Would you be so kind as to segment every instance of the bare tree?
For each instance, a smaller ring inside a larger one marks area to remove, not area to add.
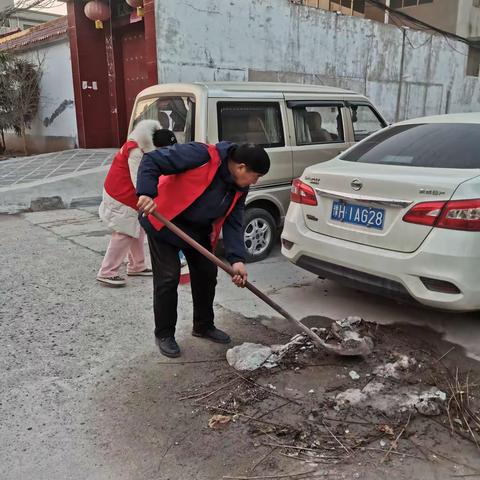
[[[42,75],[42,62],[39,58],[35,63],[21,58],[12,56],[4,53],[0,59],[0,129],[2,132],[2,141],[4,149],[5,143],[2,131],[13,128],[17,135],[22,137],[25,155],[28,155],[28,148],[26,138],[26,131],[30,126],[38,111],[40,96],[40,83]]]
[[[5,26],[9,26],[9,19],[17,14],[22,11],[34,9],[41,9],[50,8],[56,4],[56,0],[12,0],[11,4],[5,7],[4,8],[0,7],[0,27]]]
[[[9,55],[4,53],[0,53],[0,153],[2,153],[6,150],[5,135],[5,130],[13,129],[11,113],[13,107],[11,103],[11,96],[7,94],[10,85],[9,64],[10,60]]]

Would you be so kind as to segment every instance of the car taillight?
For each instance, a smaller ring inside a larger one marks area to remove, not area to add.
[[[291,192],[291,201],[296,203],[315,206],[317,205],[317,201],[315,193],[312,187],[306,184],[299,179],[295,179],[292,183]]]
[[[480,199],[473,199],[471,200],[463,200],[444,202],[426,202],[417,204],[408,211],[403,218],[405,222],[418,224],[440,228],[471,231],[480,231]]]
[[[466,200],[452,201],[448,202],[441,215],[436,226],[440,228],[471,231],[480,231],[480,199],[475,199],[471,200]]]
[[[425,203],[420,203],[411,208],[404,216],[403,219],[405,222],[418,224],[430,226],[434,226],[444,207],[446,202],[423,202]]]

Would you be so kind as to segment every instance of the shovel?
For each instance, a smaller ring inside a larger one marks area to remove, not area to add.
[[[326,342],[313,331],[298,320],[293,317],[284,309],[256,287],[247,281],[245,287],[262,300],[286,319],[308,335],[314,344],[319,348],[323,349],[332,354],[344,356],[362,356],[370,354],[372,350],[372,344],[370,339],[364,337],[354,342],[346,342],[344,346],[340,343],[335,345]],[[171,231],[191,246],[232,277],[235,275],[233,268],[228,264],[225,263],[193,239],[174,224],[155,211],[151,215],[161,222]]]

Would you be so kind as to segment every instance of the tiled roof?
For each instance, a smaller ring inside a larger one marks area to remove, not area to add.
[[[17,50],[31,48],[35,45],[51,41],[67,36],[68,24],[66,15],[59,18],[30,28],[16,33],[0,38],[0,51],[5,50]]]

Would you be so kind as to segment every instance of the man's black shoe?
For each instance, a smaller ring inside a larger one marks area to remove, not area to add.
[[[205,338],[213,341],[217,343],[226,344],[230,343],[231,339],[229,335],[222,331],[214,327],[212,327],[203,332],[192,331],[192,335],[198,337]]]
[[[181,355],[180,349],[174,337],[167,337],[161,338],[155,337],[155,341],[161,353],[166,356],[171,358],[175,358]]]

